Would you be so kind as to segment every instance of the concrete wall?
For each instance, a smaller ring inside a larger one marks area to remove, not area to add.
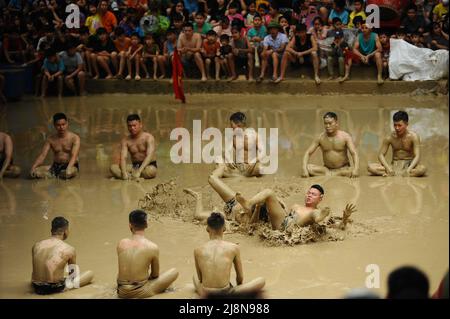
[[[310,79],[290,79],[278,84],[274,84],[267,80],[261,83],[251,82],[243,80],[238,80],[230,83],[226,81],[213,81],[201,82],[198,80],[183,80],[185,93],[224,93],[247,94],[280,94],[278,93],[290,94],[327,95],[342,94],[418,94],[437,93],[448,94],[448,81],[426,81],[416,82],[394,81],[387,81],[382,85],[378,85],[375,80],[353,80],[343,83],[332,81],[323,80],[321,84],[317,85]],[[87,91],[91,94],[114,93],[135,93],[158,94],[173,94],[172,84],[167,79],[159,81],[147,80],[136,81],[114,80],[87,80]]]

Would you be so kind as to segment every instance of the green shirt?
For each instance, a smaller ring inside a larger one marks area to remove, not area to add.
[[[195,33],[199,33],[203,35],[206,35],[207,32],[212,29],[212,26],[208,23],[205,22],[202,27],[200,31],[198,28],[197,23],[194,23],[193,26],[193,30]]]

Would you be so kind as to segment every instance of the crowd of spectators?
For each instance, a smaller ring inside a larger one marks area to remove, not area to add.
[[[337,78],[341,82],[349,79],[352,64],[372,64],[377,70],[377,81],[381,84],[388,75],[389,37],[405,40],[418,47],[448,50],[448,0],[411,0],[401,13],[401,26],[395,30],[372,29],[370,23],[366,23],[365,0],[0,0],[2,11],[0,18],[1,41],[0,46],[0,64],[32,65],[42,96],[46,95],[51,82],[60,96],[65,88],[79,94],[84,94],[85,78],[139,80],[143,78],[158,80],[170,77],[170,68],[174,50],[178,52],[189,76],[199,74],[201,81],[227,79],[234,82],[243,73],[248,80],[264,81],[267,72],[274,84],[284,80],[288,68],[294,69],[303,64],[311,65],[316,83],[321,83],[320,73],[328,73],[329,80]],[[74,13],[66,9],[71,3],[79,7],[79,29],[68,23]]]

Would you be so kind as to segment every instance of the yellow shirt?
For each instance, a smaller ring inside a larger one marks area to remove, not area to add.
[[[357,16],[361,16],[363,20],[367,20],[365,19],[367,18],[365,13],[364,10],[362,10],[359,12],[354,11],[350,13],[349,18],[348,28],[353,28],[355,27],[353,23],[353,19]]]
[[[442,17],[442,16],[448,13],[448,7],[444,7],[442,3],[437,4],[433,10],[433,14],[436,14],[440,20]]]
[[[97,29],[101,27],[102,27],[101,19],[99,15],[97,14],[93,15],[95,16],[89,16],[86,18],[85,25],[86,26],[90,29],[89,30],[90,35],[91,35],[95,34]]]

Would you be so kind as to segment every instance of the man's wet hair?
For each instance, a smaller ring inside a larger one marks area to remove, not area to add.
[[[216,230],[220,230],[225,224],[225,220],[222,214],[221,214],[217,212],[212,212],[210,216],[207,219],[207,224],[211,229]]]
[[[127,116],[127,122],[136,121],[141,121],[141,119],[139,115],[137,114],[131,114]]]
[[[133,210],[129,215],[129,223],[137,230],[142,230],[146,228],[147,228],[147,213],[142,210]]]
[[[53,122],[55,125],[57,121],[62,120],[63,120],[63,119],[67,121],[67,116],[63,113],[57,113],[53,115]]]
[[[69,224],[68,220],[63,217],[59,216],[53,219],[51,225],[51,233],[54,234],[59,234],[63,232],[67,229]]]
[[[183,27],[185,28],[189,28],[193,29],[193,24],[190,22],[186,22]]]
[[[312,185],[310,188],[313,188],[319,190],[319,192],[322,194],[320,195],[324,195],[324,189],[322,188],[323,187],[317,184]]]
[[[230,117],[230,121],[231,121],[237,124],[239,123],[246,124],[246,117],[244,113],[240,112],[235,112],[237,113],[233,113]]]
[[[402,121],[406,123],[408,123],[409,119],[407,112],[403,111],[397,111],[393,116],[393,121],[396,122]]]
[[[387,299],[428,299],[429,295],[429,281],[426,275],[420,270],[415,267],[409,266],[405,266],[398,268],[389,274],[388,281],[388,290]]]
[[[332,112],[328,112],[324,114],[323,119],[328,118],[326,117],[334,119],[336,122],[338,119],[338,117],[336,113]]]

